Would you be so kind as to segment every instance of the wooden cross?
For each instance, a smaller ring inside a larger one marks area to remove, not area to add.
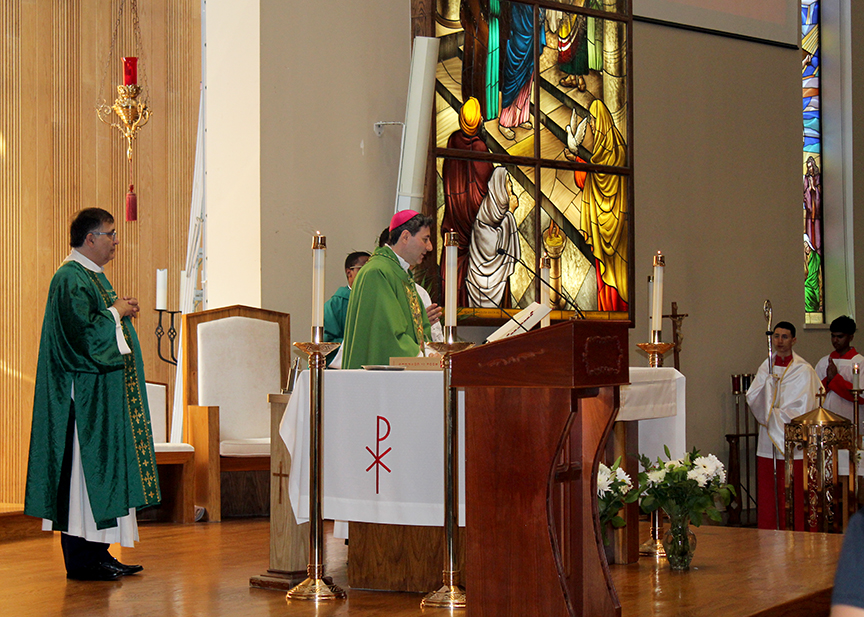
[[[678,312],[677,302],[672,302],[672,313],[669,315],[665,315],[662,317],[667,317],[671,319],[673,323],[673,341],[674,346],[673,351],[673,361],[675,369],[680,371],[680,356],[681,344],[683,340],[683,336],[681,333],[683,319],[689,316],[689,314],[679,314]]]
[[[278,472],[270,474],[273,476],[280,478],[288,478],[290,474],[283,473],[283,461],[279,460],[279,468]],[[282,504],[282,479],[277,480],[279,487],[279,492],[278,503]]]

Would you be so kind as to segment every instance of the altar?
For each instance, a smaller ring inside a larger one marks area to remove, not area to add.
[[[324,376],[322,513],[325,519],[374,523],[439,527],[443,525],[444,466],[443,457],[443,373],[436,371],[393,371],[327,370]],[[631,385],[622,387],[618,421],[639,421],[639,451],[652,459],[662,456],[664,445],[668,445],[674,457],[685,451],[685,377],[673,368],[629,367]],[[294,460],[289,477],[289,498],[298,522],[308,521],[309,371],[300,374],[280,427],[280,434]],[[465,524],[464,440],[459,441],[460,526]],[[460,435],[464,435],[464,414],[460,413]],[[465,404],[460,391],[460,412]]]

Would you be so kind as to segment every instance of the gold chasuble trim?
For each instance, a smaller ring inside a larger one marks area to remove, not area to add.
[[[124,355],[124,387],[131,424],[133,441],[146,505],[156,505],[162,500],[157,479],[155,455],[152,446],[152,431],[149,421],[149,412],[144,408],[143,399],[135,362],[135,346],[132,341],[127,322],[122,319],[120,321],[124,337],[132,352]],[[96,273],[86,268],[82,268],[96,285],[107,309],[111,307],[117,299],[117,294],[112,290],[106,290]]]
[[[406,293],[408,296],[409,303],[411,310],[413,323],[415,328],[416,337],[419,344],[422,355],[426,356],[425,347],[425,340],[422,319],[422,309],[421,304],[416,292],[416,288],[413,281],[409,282],[403,281]]]
[[[422,316],[422,312],[426,310],[422,305],[416,292],[415,283],[410,273],[404,269],[394,253],[392,257],[386,252],[379,252],[377,250],[373,256],[381,256],[395,263],[398,267],[399,271],[403,273],[403,284],[411,311],[416,340],[420,348],[422,355],[426,357],[425,346],[425,340]]]

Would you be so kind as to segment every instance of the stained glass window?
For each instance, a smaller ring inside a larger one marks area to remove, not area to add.
[[[801,4],[802,28],[803,155],[802,164],[803,187],[804,257],[805,323],[824,323],[824,299],[823,260],[824,254],[821,170],[822,166],[821,151],[820,66],[821,62],[820,41],[820,4],[818,0],[803,0]]]
[[[436,211],[440,269],[443,232],[459,233],[458,304],[466,314],[495,319],[501,308],[516,310],[540,300],[539,262],[544,253],[550,255],[553,304],[563,318],[576,306],[595,317],[630,318],[633,272],[632,209],[631,112],[630,5],[629,1],[581,0],[555,6],[499,0],[443,0],[437,4],[436,34],[441,40],[436,88],[436,168],[438,185]]]

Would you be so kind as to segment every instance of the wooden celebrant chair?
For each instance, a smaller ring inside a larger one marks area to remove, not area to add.
[[[160,489],[162,496],[162,504],[157,515],[157,520],[185,523],[194,522],[194,447],[186,443],[169,443],[167,427],[168,423],[167,386],[163,384],[147,382],[146,387],[156,461],[159,473]]]
[[[267,395],[279,392],[287,382],[290,365],[290,318],[287,313],[236,305],[183,315],[184,415],[184,430],[188,440],[195,448],[195,504],[206,509],[208,521],[215,522],[222,519],[222,472],[270,471],[270,413]]]

